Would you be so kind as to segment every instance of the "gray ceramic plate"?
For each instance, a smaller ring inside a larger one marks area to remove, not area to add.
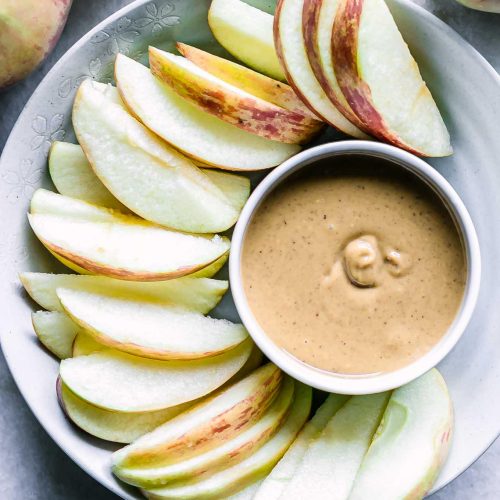
[[[36,240],[28,226],[26,216],[31,195],[38,186],[51,187],[46,165],[48,149],[52,140],[74,140],[70,121],[72,100],[78,84],[87,77],[109,82],[115,54],[119,51],[143,60],[149,44],[171,49],[175,40],[179,40],[223,53],[211,37],[206,20],[209,0],[138,0],[109,18],[81,39],[55,66],[38,88],[22,113],[6,146],[0,162],[0,296],[3,309],[0,334],[3,351],[18,386],[37,418],[60,447],[86,471],[108,488],[124,498],[140,498],[137,491],[125,487],[113,478],[109,469],[110,452],[115,446],[92,438],[74,428],[64,417],[57,404],[54,390],[58,363],[40,347],[32,330],[29,313],[35,308],[18,284],[17,273],[23,270],[65,272]],[[500,377],[500,345],[499,336],[500,314],[500,231],[500,177],[500,78],[482,57],[453,31],[430,14],[406,0],[390,0],[390,6],[443,112],[451,133],[455,152],[454,157],[430,161],[451,183],[465,202],[475,223],[480,241],[484,269],[479,303],[471,324],[459,344],[440,367],[451,389],[456,411],[456,434],[449,459],[436,485],[437,490],[463,471],[484,452],[500,432],[500,399],[497,394]],[[234,319],[236,313],[228,296],[218,312]],[[274,1],[246,0],[264,7],[270,7]],[[341,138],[330,135],[321,141]]]

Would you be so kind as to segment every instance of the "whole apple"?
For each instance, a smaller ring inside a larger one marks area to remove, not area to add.
[[[21,80],[31,73],[45,58],[51,51],[57,42],[65,24],[72,0],[0,0],[0,90]]]
[[[460,3],[467,7],[485,12],[500,13],[500,0],[456,0]]]

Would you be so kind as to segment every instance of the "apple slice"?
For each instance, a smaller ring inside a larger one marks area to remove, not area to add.
[[[431,488],[447,456],[453,427],[453,414],[452,403],[444,380],[438,370],[434,369],[416,380],[394,391],[389,402],[386,412],[360,468],[349,498],[353,500],[363,500],[367,498],[381,498],[388,500],[407,498],[423,498]]]
[[[51,178],[56,188],[61,194],[79,199],[94,204],[117,209],[123,211],[127,210],[125,206],[114,197],[94,173],[83,151],[79,145],[56,141],[52,145],[49,154],[49,170]]]
[[[311,442],[299,466],[282,494],[282,498],[323,498],[325,490],[329,492],[329,497],[336,500],[347,500],[357,472],[374,434],[380,422],[388,401],[390,393],[382,393],[364,396],[354,396],[340,409],[334,415],[317,438]],[[386,497],[374,495],[365,498],[384,498]]]
[[[262,483],[262,479],[253,483],[236,493],[226,498],[225,500],[253,500],[256,493],[259,489]]]
[[[104,222],[127,221],[134,223],[142,223],[147,224],[147,222],[133,215],[127,215],[117,210],[99,206],[74,198],[55,193],[39,187],[35,192],[32,197],[30,204],[30,213],[72,217],[84,220],[96,222]]]
[[[27,272],[20,274],[20,280],[32,299],[45,309],[52,311],[64,311],[56,293],[56,288],[69,288],[76,290],[103,293],[119,297],[135,299],[160,304],[176,304],[190,310],[206,314],[217,305],[228,288],[228,281],[186,277],[173,280],[146,283],[132,282],[99,276],[82,276],[71,274],[51,274]]]
[[[268,139],[286,143],[299,144],[308,142],[319,130],[321,123],[316,120],[311,120],[303,114],[291,111],[264,100],[220,79],[185,58],[151,47],[149,51],[150,71],[179,95],[202,110],[246,131]]]
[[[93,169],[112,194],[131,210],[147,220],[179,230],[193,232],[210,232],[225,231],[237,221],[238,213],[219,189],[188,159],[167,145],[147,129],[121,106],[114,103],[90,81],[86,80],[78,89],[73,110],[73,123],[77,137]]]
[[[202,111],[178,95],[166,85],[152,75],[148,68],[123,55],[117,55],[115,67],[115,75],[118,89],[128,107],[146,126],[180,151],[208,166],[213,166],[228,170],[237,170],[244,171],[265,169],[276,166],[299,151],[300,147],[296,145],[281,143],[263,138],[242,130]]]
[[[41,214],[28,215],[32,229],[46,247],[68,260],[94,273],[116,278],[134,281],[159,281],[184,276],[202,269],[219,258],[229,250],[229,239],[218,236],[207,237],[176,232],[142,223],[132,223],[128,221],[104,222],[94,222],[75,218]]]
[[[500,13],[500,0],[458,0],[456,1],[468,8],[485,12]]]
[[[128,209],[111,194],[95,174],[83,151],[79,145],[55,141],[52,146],[49,157],[49,166],[51,177],[57,189],[61,194],[94,204],[117,209],[123,212],[128,212]],[[201,170],[217,188],[221,190],[225,197],[238,212],[242,209],[250,193],[250,180],[243,176],[207,169]]]
[[[333,60],[336,75],[341,89],[352,109],[375,136],[422,156],[438,157],[452,154],[449,134],[434,100],[420,74],[418,66],[405,43],[388,8],[383,0],[342,0],[339,5],[332,36]]]
[[[245,431],[232,439],[213,449],[180,462],[154,468],[115,468],[114,473],[125,482],[144,488],[154,488],[171,482],[202,478],[229,467],[241,461],[256,451],[273,436],[286,418],[293,401],[294,391],[294,381],[286,376],[279,393],[264,415]]]
[[[188,402],[174,407],[151,412],[139,413],[123,413],[110,411],[91,405],[71,392],[58,377],[56,387],[59,404],[66,415],[77,427],[98,438],[109,441],[127,444],[147,433],[191,407]]]
[[[213,319],[197,312],[189,311],[174,305],[157,304],[142,300],[68,288],[57,288],[56,292],[62,306],[71,319],[100,343],[124,352],[154,359],[171,359],[188,360],[214,356],[234,348],[248,338],[248,334],[242,324],[235,324],[223,319]]]
[[[77,334],[74,340],[72,348],[72,356],[75,357],[80,356],[84,356],[109,349],[109,348],[95,341],[93,337],[82,331]]]
[[[261,417],[280,389],[283,373],[274,365],[269,363],[235,384],[220,391],[206,400],[194,406],[187,412],[139,439],[132,444],[114,453],[113,458],[113,471],[118,471],[124,468],[156,467],[180,462],[221,445],[242,432]],[[191,385],[201,384],[206,385],[208,381],[202,381],[199,377],[188,379],[187,374],[185,391],[191,390]]]
[[[361,130],[367,132],[367,128],[354,112],[347,101],[341,90],[336,77],[332,57],[332,34],[335,18],[340,0],[304,0],[302,19],[302,26],[305,45],[311,67],[324,92],[339,111],[351,122]]]
[[[288,417],[279,431],[265,444],[254,453],[239,463],[199,481],[193,482],[178,482],[158,488],[143,491],[149,499],[168,499],[197,500],[201,498],[212,498],[217,499],[224,498],[241,490],[250,484],[264,477],[281,458],[292,443],[309,416],[311,405],[312,389],[297,382],[295,399]]]
[[[61,359],[72,357],[73,345],[76,336],[82,329],[69,319],[67,315],[61,312],[55,312],[37,311],[32,314],[32,321],[35,332],[39,340],[48,350]]]
[[[277,500],[282,498],[282,494],[288,484],[293,478],[311,442],[319,436],[330,420],[349,398],[348,396],[334,394],[330,394],[312,418],[304,427],[294,442],[270,473],[263,481],[259,488],[255,493],[254,500]]]
[[[343,132],[356,138],[367,138],[366,134],[348,120],[335,106],[329,99],[317,79],[310,64],[302,30],[302,16],[304,0],[280,0],[277,5],[274,21],[274,36],[277,53],[284,68],[288,81],[297,94],[308,107],[322,119]]]
[[[181,54],[199,67],[207,71],[211,74],[255,96],[294,112],[302,114],[314,120],[318,120],[318,117],[309,110],[297,96],[290,86],[282,82],[269,77],[236,63],[186,44],[178,42],[176,46]]]
[[[208,22],[213,35],[222,46],[235,57],[254,69],[271,77],[282,81],[287,80],[275,50],[273,38],[273,16],[240,0],[212,0],[208,14]]]
[[[197,399],[215,390],[232,377],[244,365],[250,354],[253,344],[249,339],[232,350],[217,356],[205,359],[184,361],[165,361],[146,359],[110,349],[89,355],[63,360],[60,367],[60,376],[69,389],[87,402],[106,409],[132,413],[159,410]]]

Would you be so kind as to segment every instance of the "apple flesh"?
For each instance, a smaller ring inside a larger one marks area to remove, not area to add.
[[[225,498],[240,491],[255,482],[261,479],[273,468],[293,442],[308,418],[310,412],[312,396],[311,388],[296,382],[296,395],[290,413],[278,432],[265,444],[254,453],[242,461],[230,467],[198,481],[178,482],[158,488],[143,490],[144,494],[151,499],[163,499],[196,500],[201,498],[208,499],[216,499]]]
[[[178,230],[202,233],[225,231],[237,221],[238,213],[220,190],[188,159],[162,141],[119,105],[107,97],[106,86],[94,84],[88,79],[80,87],[77,93],[73,110],[73,123],[77,137],[93,169],[112,194],[131,210],[145,219]]]
[[[270,473],[262,482],[255,494],[252,500],[276,500],[280,499],[287,485],[293,478],[303,458],[306,453],[310,443],[318,437],[331,419],[346,402],[349,398],[343,395],[330,394],[325,401],[316,412],[312,419],[307,423],[283,457],[276,465]]]
[[[356,114],[374,136],[421,156],[438,157],[452,154],[449,134],[434,100],[420,74],[417,64],[411,54],[384,0],[342,0],[339,5],[332,34],[333,62],[335,74],[344,95]]]
[[[322,498],[325,491],[329,491],[329,498],[337,500],[347,500],[360,465],[380,422],[391,393],[381,393],[364,396],[354,396],[340,409],[334,415],[317,438],[311,441],[301,462],[283,493],[283,498]],[[385,496],[374,495],[366,498],[380,498],[386,500]]]
[[[302,15],[304,7],[304,0],[280,0],[277,5],[274,20],[274,37],[277,53],[286,74],[288,82],[294,89],[297,94],[308,107],[323,120],[344,133],[359,138],[367,138],[366,134],[348,120],[336,107],[330,100],[322,88],[314,73],[308,58],[308,49],[305,43],[302,24]]]
[[[148,68],[125,56],[118,55],[115,65],[115,76],[120,94],[131,112],[156,134],[185,154],[207,166],[217,167],[226,170],[245,171],[266,169],[278,165],[300,150],[299,145],[280,143],[257,136],[223,121],[201,110],[178,95],[171,89],[151,74]]]
[[[281,66],[274,47],[272,30],[273,22],[273,16],[239,0],[212,0],[208,15],[208,22],[214,36],[221,45],[235,57],[252,68],[275,79],[285,81],[286,77]]]
[[[191,405],[187,403],[178,406],[157,411],[141,413],[123,413],[110,411],[91,405],[71,392],[58,377],[56,387],[59,404],[65,414],[77,427],[98,438],[108,441],[127,444],[135,440],[188,409]]]
[[[302,114],[288,110],[258,97],[222,80],[183,57],[150,47],[149,52],[149,60],[152,73],[170,87],[179,95],[204,111],[211,114],[224,121],[251,133],[268,139],[291,144],[308,142],[318,131],[320,124],[316,121],[312,121]]]
[[[95,341],[93,337],[82,331],[77,334],[74,340],[72,348],[72,357],[83,356],[87,356],[87,355],[106,350],[109,349],[105,346]]]
[[[332,46],[331,39],[335,18],[340,0],[304,0],[302,23],[304,41],[311,67],[323,90],[334,105],[349,121],[365,132],[369,133],[363,123],[354,112],[347,101],[341,90],[336,77],[332,57]]]
[[[131,468],[156,467],[180,462],[222,445],[243,431],[262,416],[281,387],[282,373],[275,365],[269,363],[235,384],[218,392],[180,416],[139,439],[132,444],[114,453],[113,458],[113,471],[119,472],[122,468]],[[201,381],[192,377],[191,384],[202,383],[207,385],[207,381]],[[191,391],[190,383],[188,382],[184,391]]]
[[[32,321],[35,333],[42,344],[58,358],[63,359],[71,357],[73,352],[73,345],[75,338],[82,329],[69,319],[67,315],[61,312],[57,312],[37,311],[32,314]]]
[[[20,280],[31,298],[42,307],[50,311],[64,311],[56,293],[56,288],[69,288],[74,290],[108,294],[118,297],[145,301],[156,304],[176,304],[187,309],[205,314],[216,306],[228,289],[228,281],[203,278],[194,278],[188,277],[164,281],[144,283],[119,280],[102,276],[83,276],[72,274],[51,274],[26,272],[20,274]]]
[[[279,393],[262,417],[253,424],[246,430],[225,443],[207,452],[179,462],[156,468],[125,468],[113,471],[119,478],[128,483],[144,488],[154,488],[171,482],[202,478],[229,467],[241,461],[253,453],[262,446],[275,434],[286,418],[292,404],[294,393],[294,381],[287,376],[283,382]]]
[[[461,4],[469,8],[486,12],[496,13],[500,13],[500,0],[456,0]]]
[[[83,151],[79,145],[56,141],[52,145],[49,154],[49,170],[51,178],[56,188],[61,194],[94,204],[111,208],[117,209],[124,212],[127,211],[126,207],[114,197],[94,173]]]
[[[91,404],[106,409],[130,413],[152,411],[158,410],[174,406],[203,397],[221,386],[242,368],[252,351],[252,342],[248,340],[232,350],[217,356],[200,360],[178,361],[164,361],[148,359],[109,349],[89,355],[66,359],[61,362],[60,369],[61,378],[71,391]]]
[[[424,498],[432,486],[447,456],[453,429],[453,415],[452,402],[445,382],[438,370],[434,369],[423,376],[393,392],[381,423],[360,468],[353,488],[349,500],[364,500],[368,498],[381,498],[387,500]]]
[[[176,46],[181,54],[199,67],[230,84],[235,86],[253,95],[291,111],[302,114],[314,120],[318,120],[318,117],[309,110],[297,96],[290,86],[282,82],[269,77],[239,64],[217,56],[186,44],[178,42]]]
[[[0,90],[23,79],[31,73],[46,57],[50,53],[57,42],[66,22],[72,0],[3,0],[0,4]]]
[[[180,359],[189,360],[214,356],[234,348],[248,338],[248,333],[241,324],[235,324],[223,319],[214,319],[197,312],[187,310],[174,305],[157,304],[147,301],[93,292],[64,288],[57,288],[56,292],[62,306],[71,319],[82,328],[98,342],[121,351],[153,359]]]

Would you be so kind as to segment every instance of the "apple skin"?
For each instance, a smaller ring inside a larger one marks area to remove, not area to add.
[[[309,110],[296,95],[294,91],[289,85],[234,62],[228,60],[183,43],[179,42],[176,45],[177,49],[181,54],[199,67],[205,70],[213,75],[254,95],[291,111],[302,114],[314,120],[318,120],[318,117]]]
[[[318,131],[321,125],[316,120],[312,121],[300,113],[287,110],[247,93],[239,93],[237,89],[231,90],[223,80],[220,85],[216,82],[195,73],[177,63],[181,58],[154,48],[150,46],[149,53],[151,72],[169,86],[179,95],[203,110],[223,120],[244,130],[268,139],[291,144],[302,144],[308,142]]]
[[[64,27],[73,0],[2,0],[0,7],[0,90],[5,88],[27,77],[47,56],[51,52],[58,40]]]
[[[367,133],[370,133],[362,122],[349,107],[342,103],[331,87],[321,63],[320,49],[318,42],[318,25],[321,11],[323,4],[329,0],[305,0],[304,2],[302,19],[303,27],[304,42],[306,47],[310,64],[313,71],[321,86],[328,97],[338,110],[350,121],[360,129]]]
[[[500,13],[500,0],[458,0],[456,1],[468,8],[477,10],[485,12],[496,13]]]

